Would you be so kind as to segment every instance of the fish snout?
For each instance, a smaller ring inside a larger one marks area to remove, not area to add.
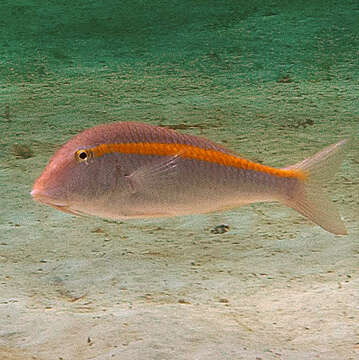
[[[39,202],[54,206],[58,206],[60,207],[67,206],[67,202],[56,198],[56,197],[49,192],[45,190],[41,189],[39,189],[35,187],[30,193],[34,200],[39,201]]]

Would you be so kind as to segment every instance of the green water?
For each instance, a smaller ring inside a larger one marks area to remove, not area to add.
[[[122,67],[138,74],[179,74],[183,71],[189,71],[213,78],[216,84],[237,89],[239,81],[260,82],[276,81],[288,76],[292,81],[316,81],[338,79],[355,80],[358,76],[357,55],[359,26],[357,1],[301,1],[297,2],[279,1],[136,1],[82,1],[78,2],[60,1],[49,1],[45,4],[40,1],[2,1],[0,5],[2,62],[0,75],[10,81],[21,81],[42,80],[64,76],[99,76],[117,71]]]
[[[358,245],[359,65],[359,1],[238,1],[73,1],[4,1],[0,2],[0,225],[0,359],[172,359],[355,359],[358,355]],[[96,124],[132,120],[167,126],[219,142],[255,161],[276,166],[292,164],[343,138],[350,137],[354,139],[339,174],[328,188],[329,195],[335,202],[349,231],[347,237],[334,237],[287,208],[272,204],[258,205],[222,213],[172,219],[130,222],[110,222],[99,219],[73,217],[33,202],[29,195],[33,182],[56,149],[79,131]],[[212,230],[224,224],[230,228],[225,234],[215,234]]]

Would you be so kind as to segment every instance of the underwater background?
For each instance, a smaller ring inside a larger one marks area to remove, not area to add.
[[[359,201],[359,4],[358,0],[266,1],[189,1],[142,0],[108,1],[1,0],[0,5],[0,237],[0,358],[13,360],[124,359],[356,359],[359,355],[359,236],[358,223]],[[170,219],[116,222],[87,217],[74,217],[36,203],[30,197],[32,185],[56,149],[78,132],[97,124],[130,120],[160,125],[211,139],[254,161],[275,166],[290,165],[343,138],[354,138],[342,167],[331,184],[324,184],[340,212],[349,232],[349,236],[333,236],[293,211],[277,204],[258,204],[226,212]]]

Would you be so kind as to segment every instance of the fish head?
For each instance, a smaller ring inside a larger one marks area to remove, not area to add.
[[[80,144],[76,141],[69,141],[55,153],[42,173],[35,182],[31,194],[33,199],[62,211],[78,215],[82,213],[92,214],[96,215],[96,206],[99,207],[99,202],[103,202],[110,199],[118,181],[116,176],[117,164],[113,157],[94,159],[91,149],[92,144]]]

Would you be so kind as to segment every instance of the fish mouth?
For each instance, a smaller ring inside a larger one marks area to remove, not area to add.
[[[55,208],[60,211],[74,215],[81,215],[80,213],[75,210],[71,209],[69,204],[67,202],[58,200],[53,198],[47,193],[44,191],[36,189],[33,189],[30,193],[34,200],[50,206]]]

